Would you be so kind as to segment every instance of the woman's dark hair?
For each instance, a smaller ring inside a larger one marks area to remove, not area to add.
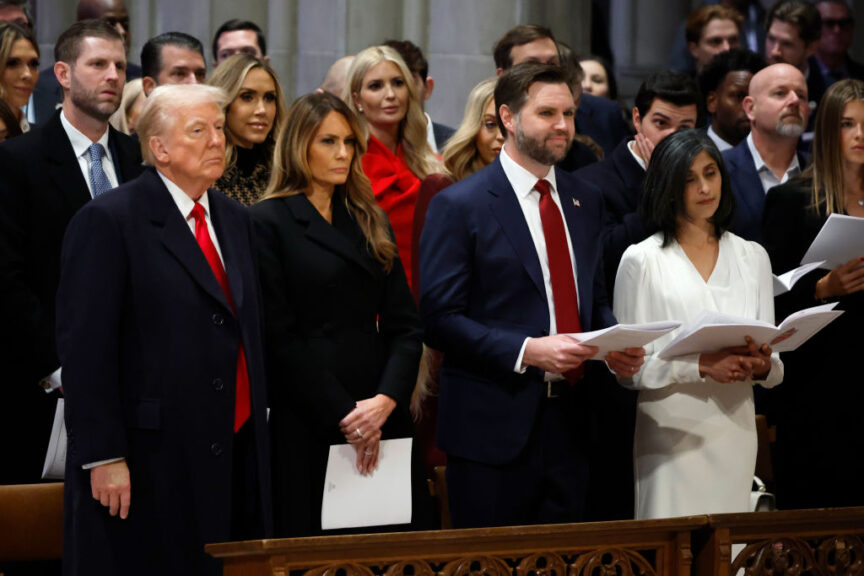
[[[0,99],[0,119],[6,127],[6,133],[5,140],[22,134],[22,131],[19,122],[12,109],[4,100]]]
[[[711,220],[714,226],[717,239],[729,228],[734,215],[735,203],[728,174],[721,154],[714,143],[700,131],[692,129],[686,129],[674,133],[663,139],[652,153],[643,187],[641,207],[641,217],[646,230],[660,230],[663,234],[663,247],[667,246],[676,236],[678,228],[678,216],[685,214],[685,205],[684,198],[687,174],[695,158],[703,151],[707,152],[717,164],[722,178],[721,195],[718,207]]]
[[[599,63],[605,70],[607,77],[607,81],[609,88],[609,94],[608,98],[616,102],[618,98],[618,91],[617,82],[611,62],[607,59],[601,56],[594,54],[578,58],[580,62],[593,61]]]

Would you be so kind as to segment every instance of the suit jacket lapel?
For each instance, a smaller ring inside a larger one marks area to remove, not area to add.
[[[580,321],[583,328],[590,326],[590,316],[591,308],[582,304],[590,302],[594,279],[587,266],[578,266],[580,262],[586,264],[592,260],[586,252],[588,246],[596,246],[596,243],[581,241],[583,231],[586,230],[585,221],[587,217],[581,207],[582,201],[578,190],[572,190],[567,187],[560,171],[556,167],[556,179],[558,183],[558,193],[571,241],[576,269]]]
[[[333,205],[333,224],[328,223],[317,211],[305,195],[298,194],[285,199],[286,204],[293,214],[295,220],[306,225],[306,237],[323,248],[340,256],[345,259],[358,265],[374,277],[381,271],[373,266],[371,260],[365,253],[361,252],[361,246],[355,246],[350,237],[341,232],[335,225],[340,218],[350,218],[346,208],[341,204],[341,200],[334,198]]]
[[[111,150],[115,170],[118,180],[118,185],[133,179],[141,172],[140,152],[135,149],[135,141],[130,138],[122,138],[119,133],[114,128],[109,126],[109,146]]]
[[[739,197],[746,205],[749,211],[756,214],[761,214],[763,210],[765,195],[762,188],[761,180],[755,168],[755,163],[745,140],[740,144],[736,153],[730,155],[733,162],[733,178],[738,180]]]
[[[54,182],[57,190],[61,192],[63,199],[73,213],[91,199],[89,190],[68,137],[61,123],[58,111],[46,124],[42,133],[44,156],[46,169]]]
[[[236,312],[242,308],[244,294],[243,287],[243,275],[240,268],[246,264],[240,255],[239,243],[247,236],[243,226],[225,205],[224,199],[220,192],[210,189],[208,193],[211,213],[211,218],[221,251],[234,305]]]
[[[519,202],[500,164],[500,160],[496,158],[489,173],[489,180],[490,208],[513,249],[517,254],[531,280],[545,301],[546,292],[539,260],[535,246]]]
[[[169,192],[154,169],[149,169],[141,176],[141,184],[150,198],[151,220],[156,226],[162,229],[161,238],[164,245],[187,271],[196,283],[229,311],[231,309],[218,281],[184,218],[180,213]],[[222,239],[225,235],[220,235],[220,248]]]

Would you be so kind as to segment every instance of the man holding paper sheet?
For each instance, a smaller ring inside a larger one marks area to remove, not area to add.
[[[568,151],[574,132],[575,105],[567,72],[556,66],[528,63],[515,66],[500,76],[495,92],[499,126],[507,138],[501,154],[490,166],[439,193],[430,204],[420,246],[421,278],[421,309],[430,346],[443,351],[437,443],[448,455],[447,477],[453,527],[463,527],[577,521],[582,518],[587,477],[586,412],[579,380],[595,378],[603,364],[585,365],[597,350],[580,344],[562,333],[592,330],[616,323],[606,300],[599,243],[604,211],[600,191],[574,176],[553,167]],[[613,371],[627,376],[640,368],[644,349],[613,352],[605,358]]]

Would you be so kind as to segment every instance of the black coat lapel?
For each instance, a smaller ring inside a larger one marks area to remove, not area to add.
[[[63,198],[72,213],[76,211],[92,198],[72,146],[60,120],[59,110],[45,125],[42,134],[45,165],[46,170],[55,184],[57,190],[62,191]]]
[[[169,192],[154,169],[148,169],[141,178],[140,185],[144,188],[143,192],[149,195],[151,210],[151,220],[156,226],[161,228],[161,239],[163,243],[196,282],[209,294],[228,310],[232,310],[208,262],[184,218],[180,213]]]
[[[243,241],[248,235],[234,213],[227,207],[228,199],[214,189],[210,189],[208,193],[211,217],[221,251],[235,309],[239,311],[242,307],[244,294],[243,289],[243,278],[242,269],[249,264],[243,261],[241,246]]]
[[[359,266],[375,277],[381,270],[374,267],[369,256],[362,251],[365,247],[356,245],[352,240],[351,236],[347,235],[326,221],[303,194],[298,194],[285,199],[287,205],[292,212],[296,221],[306,225],[306,236],[309,240]],[[335,224],[340,219],[350,218],[346,208],[341,204],[341,200],[334,198],[333,207],[333,218]]]

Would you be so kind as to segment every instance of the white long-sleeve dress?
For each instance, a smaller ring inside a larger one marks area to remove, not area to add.
[[[662,361],[657,355],[683,327],[646,346],[646,362],[633,379],[618,379],[622,385],[639,390],[634,448],[636,484],[636,518],[657,518],[709,513],[744,512],[748,510],[757,449],[752,381],[725,384],[699,375],[698,354]],[[718,259],[707,283],[676,241],[662,248],[662,234],[658,234],[626,249],[619,266],[614,291],[614,312],[619,322],[628,323],[674,320],[688,324],[705,309],[774,323],[772,276],[769,258],[761,246],[727,232],[720,238]],[[778,355],[774,353],[768,379],[757,383],[772,388],[783,380],[783,367]]]

